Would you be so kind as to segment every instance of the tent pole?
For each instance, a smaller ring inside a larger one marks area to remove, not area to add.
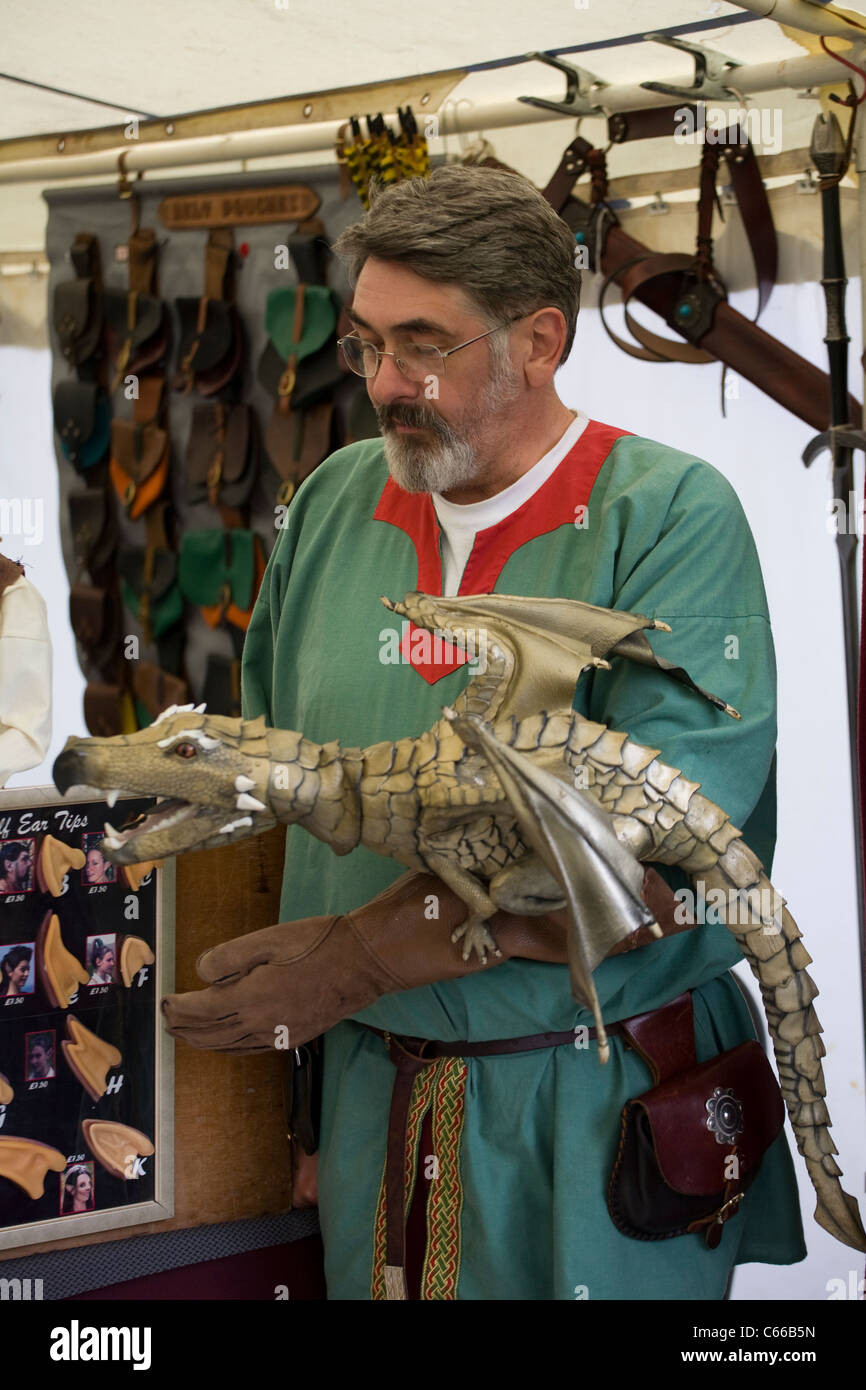
[[[43,182],[117,173],[118,156],[123,152],[128,173],[143,170],[286,156],[333,150],[344,119],[290,124],[226,133],[224,113],[218,113],[221,133],[183,137],[185,117],[138,123],[138,139],[124,139],[124,123],[91,131],[0,141],[0,183]],[[436,112],[417,109],[416,116],[423,131],[426,121],[435,118],[438,137],[480,130],[486,131],[565,119],[513,99],[476,107],[467,102],[443,107]],[[736,68],[736,88],[744,95],[781,90],[800,90],[839,81],[839,66],[837,61],[823,53]],[[606,86],[599,95],[608,113],[670,104],[670,96],[649,91],[638,84]],[[207,130],[207,112],[195,116],[197,133]],[[677,84],[688,88],[694,79],[691,74]],[[396,124],[395,112],[386,118]],[[855,49],[851,60],[859,60]]]

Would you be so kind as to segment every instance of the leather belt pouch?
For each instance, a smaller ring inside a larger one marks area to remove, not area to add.
[[[123,600],[126,606],[141,623],[148,641],[157,639],[184,616],[182,597],[177,581],[177,557],[175,552],[164,549],[144,550],[137,547],[123,547],[118,554],[117,568],[122,581]]]
[[[297,363],[295,379],[290,399],[292,409],[303,409],[331,395],[345,380],[345,372],[341,367],[335,341],[329,340],[322,348]],[[260,358],[257,370],[257,380],[271,396],[278,399],[280,386],[286,369],[286,362],[272,343],[268,342]]]
[[[94,382],[63,381],[58,384],[54,393],[54,423],[60,438],[64,455],[80,471],[91,467],[104,457],[109,442],[111,426],[111,413],[109,400]]]
[[[208,657],[205,673],[203,692],[203,700],[209,712],[238,718],[241,714],[241,664],[239,660],[233,660],[218,653],[211,653]]]
[[[112,737],[118,734],[133,732],[136,726],[128,693],[116,684],[94,682],[87,685],[84,692],[84,718],[89,733],[95,737]]]
[[[324,400],[306,410],[283,413],[277,405],[265,433],[265,445],[268,458],[283,482],[277,495],[277,501],[284,504],[290,501],[295,489],[331,452],[332,430],[334,407],[332,400]]]
[[[184,297],[175,300],[179,326],[178,371],[172,384],[176,390],[196,389],[200,394],[213,394],[227,384],[240,365],[242,338],[241,323],[235,306],[223,300]]]
[[[86,569],[94,577],[110,564],[118,543],[117,519],[112,495],[104,490],[97,488],[69,493],[70,519],[75,559],[79,569]]]
[[[165,709],[172,705],[181,705],[188,702],[188,687],[186,682],[181,678],[163,670],[154,663],[141,661],[136,667],[133,676],[133,689],[139,718],[138,722],[143,727],[150,723]]]
[[[151,295],[115,290],[105,292],[105,316],[108,329],[111,358],[118,372],[126,371],[135,373],[153,365],[165,355],[169,340],[169,324],[164,301]]]
[[[255,480],[257,453],[254,418],[250,407],[242,404],[233,405],[209,404],[195,407],[185,459],[187,478],[187,500],[191,503],[209,502],[213,506],[240,507],[247,501]]]
[[[215,628],[223,619],[246,630],[264,571],[264,556],[261,540],[252,532],[241,528],[184,532],[181,544],[179,575],[181,589],[185,597],[199,606],[206,621]]]
[[[111,430],[111,445],[110,474],[116,491],[130,518],[136,519],[161,496],[166,484],[169,462],[168,433],[152,421],[142,425],[132,420],[114,420]]]
[[[121,614],[117,597],[113,590],[94,586],[75,584],[70,588],[70,619],[74,634],[84,649],[93,665],[100,669],[117,656],[121,637]]]
[[[103,321],[103,300],[100,285],[93,277],[60,282],[55,288],[53,303],[53,320],[58,336],[62,354],[71,366],[81,365],[94,355],[99,345]]]
[[[619,1146],[608,1190],[608,1209],[616,1227],[625,1234],[640,1240],[660,1240],[691,1233],[703,1233],[711,1249],[720,1242],[724,1221],[735,1215],[744,1194],[757,1174],[764,1155],[783,1127],[784,1108],[778,1083],[760,1044],[750,1040],[707,1061],[679,1070],[668,1042],[663,1044],[668,1053],[652,1071],[663,1078],[657,1086],[623,1106]],[[638,1045],[638,1050],[651,1062],[653,1049]],[[687,1026],[693,1036],[690,995]],[[623,1025],[627,1033],[631,1019]]]

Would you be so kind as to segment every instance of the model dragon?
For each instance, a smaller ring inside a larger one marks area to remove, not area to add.
[[[119,794],[157,795],[156,809],[122,830],[106,824],[105,853],[118,864],[131,863],[229,843],[282,823],[299,823],[341,855],[361,844],[412,868],[434,872],[463,898],[471,912],[461,928],[465,955],[497,948],[485,925],[498,909],[537,915],[565,905],[570,912],[569,957],[573,993],[596,1014],[600,1058],[608,1049],[591,973],[614,945],[652,917],[640,896],[643,860],[679,866],[736,905],[727,922],[759,981],[788,1113],[818,1198],[815,1219],[841,1242],[866,1251],[866,1237],[855,1200],[841,1188],[824,1096],[821,1027],[811,1002],[818,991],[804,968],[811,962],[799,930],[725,811],[701,795],[697,784],[622,733],[582,718],[571,705],[581,671],[620,656],[664,671],[734,718],[738,712],[694,685],[684,670],[655,655],[642,629],[671,630],[656,620],[567,600],[486,596],[446,599],[413,594],[387,607],[429,631],[443,632],[468,655],[482,637],[485,662],[450,711],[422,736],[357,748],[313,743],[298,732],[267,728],[262,717],[251,721],[208,715],[203,706],[167,709],[148,729],[111,738],[69,739],[54,765],[54,780],[61,793],[84,786],[104,792],[111,807]]]

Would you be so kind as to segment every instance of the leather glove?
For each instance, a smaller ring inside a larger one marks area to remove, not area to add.
[[[387,994],[489,970],[511,956],[566,964],[568,919],[565,911],[541,917],[518,917],[501,911],[489,922],[501,952],[483,964],[476,957],[464,962],[460,948],[451,942],[451,931],[467,917],[467,905],[436,876],[415,872],[403,876],[366,905],[343,915],[314,917],[268,927],[210,948],[197,961],[198,974],[210,987],[206,990],[167,996],[161,1003],[168,1032],[195,1047],[238,1053],[270,1050],[278,1041],[285,1049],[298,1047]],[[653,869],[645,870],[644,896],[663,928],[673,926],[673,894]],[[653,939],[644,928],[619,946],[617,953]],[[431,895],[438,901],[438,917],[430,919],[425,913]]]

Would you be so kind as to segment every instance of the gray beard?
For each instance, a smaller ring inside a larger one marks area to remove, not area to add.
[[[490,419],[519,396],[518,374],[509,361],[494,361],[481,398],[474,410],[468,409],[456,429],[428,407],[395,406],[376,409],[380,427],[385,423],[400,423],[429,430],[434,438],[429,442],[383,429],[385,455],[390,474],[404,491],[412,493],[447,493],[456,488],[475,484],[484,474],[486,462],[485,453],[490,441],[488,427]]]
[[[411,493],[446,493],[457,487],[474,482],[479,471],[476,450],[467,439],[459,437],[446,426],[447,434],[442,431],[443,422],[439,419],[433,427],[439,438],[428,444],[389,432],[384,436],[385,456],[391,476],[404,491]]]

